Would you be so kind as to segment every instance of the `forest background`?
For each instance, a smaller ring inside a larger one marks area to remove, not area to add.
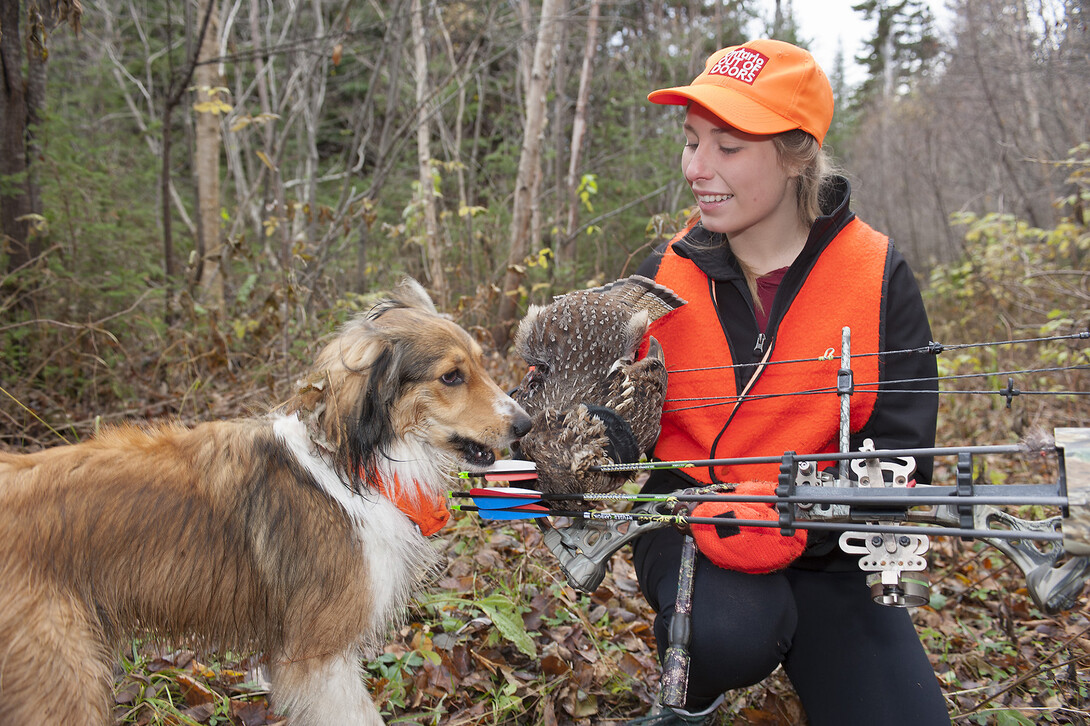
[[[103,425],[130,418],[200,420],[253,412],[284,399],[323,337],[407,273],[424,282],[439,305],[484,341],[500,384],[514,386],[524,365],[509,349],[512,328],[531,301],[623,276],[680,226],[691,200],[679,172],[679,111],[646,103],[647,91],[694,78],[711,50],[762,34],[806,45],[789,0],[772,3],[665,0],[356,1],[180,0],[1,0],[0,19],[0,448],[22,451],[86,438]],[[941,34],[927,4],[916,0],[864,0],[854,6],[873,31],[858,59],[864,79],[849,85],[843,56],[829,69],[839,109],[826,143],[853,184],[855,210],[872,225],[890,235],[918,272],[942,354],[941,444],[1006,443],[1036,428],[1089,425],[1086,343],[1074,338],[1090,323],[1090,4],[1084,0],[950,0]],[[658,683],[647,611],[621,552],[602,589],[588,598],[568,587],[531,527],[488,528],[462,517],[437,540],[451,564],[390,647],[368,664],[384,712],[411,723],[610,723],[645,711]],[[1084,606],[1055,617],[1036,610],[1006,559],[976,543],[946,542],[933,553],[933,601],[915,614],[956,719],[974,723],[1087,723],[1088,621]],[[138,641],[117,677],[118,718],[128,722],[273,723],[245,653],[211,662],[212,654],[165,653]],[[782,674],[734,698],[721,717],[733,723],[804,723]],[[1038,462],[998,462],[982,478],[1040,483],[1056,473]],[[1033,338],[1033,344],[977,345]]]

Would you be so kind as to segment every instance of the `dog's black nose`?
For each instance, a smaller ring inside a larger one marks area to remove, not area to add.
[[[532,421],[529,415],[520,410],[514,418],[512,422],[512,432],[515,438],[520,438],[527,434],[532,429]]]

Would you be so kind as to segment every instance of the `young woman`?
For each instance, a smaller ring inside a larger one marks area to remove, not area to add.
[[[822,144],[833,115],[833,93],[825,75],[808,52],[782,41],[758,40],[716,51],[691,85],[653,91],[650,102],[685,106],[682,170],[700,211],[686,228],[637,270],[671,288],[689,303],[653,324],[650,333],[662,344],[671,374],[655,459],[698,459],[838,451],[840,406],[836,390],[842,327],[850,327],[855,390],[851,397],[851,450],[870,438],[878,449],[934,446],[937,404],[935,389],[935,358],[913,351],[928,346],[931,331],[917,285],[906,262],[885,237],[864,224],[849,208],[849,182],[830,173]],[[692,606],[688,700],[684,709],[659,708],[633,723],[706,723],[728,690],[759,683],[781,664],[799,694],[811,726],[927,726],[951,722],[937,680],[906,610],[875,604],[856,556],[841,553],[836,534],[782,537],[777,529],[693,527],[699,549]],[[634,560],[643,593],[656,612],[655,631],[663,655],[674,611],[683,534],[667,527],[640,538],[634,545]],[[662,492],[714,484],[749,492],[772,492],[779,465],[658,471],[652,474],[644,490]],[[696,515],[775,519],[770,506],[704,505]],[[918,460],[917,481],[929,482],[932,462]]]

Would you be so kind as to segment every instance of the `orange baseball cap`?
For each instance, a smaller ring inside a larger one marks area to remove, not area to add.
[[[700,104],[731,126],[747,133],[765,135],[800,129],[814,136],[820,145],[831,123],[834,105],[832,88],[825,74],[809,52],[786,42],[768,39],[758,39],[717,51],[707,59],[705,69],[690,85],[653,91],[647,96],[651,102],[667,105],[688,105],[691,101]]]

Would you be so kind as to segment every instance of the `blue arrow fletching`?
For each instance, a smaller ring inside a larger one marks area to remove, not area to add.
[[[476,511],[483,519],[500,520],[508,520],[532,518],[547,516],[551,513],[549,509],[539,504],[514,504],[509,502],[508,506],[501,508],[486,508],[470,505],[455,505],[451,508],[461,511]]]
[[[508,509],[525,505],[541,503],[541,493],[534,490],[511,487],[506,488],[475,488],[470,490],[469,495],[477,506],[482,509]]]
[[[549,516],[550,513],[548,509],[542,507],[542,511],[523,509],[482,509],[478,512],[482,519],[489,520],[512,520],[536,518]]]

